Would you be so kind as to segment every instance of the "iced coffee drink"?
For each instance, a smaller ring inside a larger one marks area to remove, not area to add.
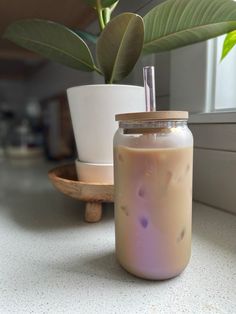
[[[129,124],[125,123],[126,129],[120,128],[115,138],[114,143],[115,189],[115,221],[116,243],[116,255],[121,265],[130,272],[138,276],[149,279],[166,279],[178,275],[186,266],[189,260],[191,252],[191,227],[192,205],[192,162],[193,158],[192,137],[191,133],[184,122],[179,124],[175,122],[169,124],[169,128],[163,128],[163,124],[157,122],[155,130],[152,120],[152,124],[145,122],[137,128],[128,128]],[[146,128],[139,128],[144,124]]]

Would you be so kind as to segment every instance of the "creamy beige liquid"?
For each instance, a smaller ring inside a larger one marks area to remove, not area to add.
[[[179,274],[186,266],[189,260],[191,252],[191,229],[192,207],[192,167],[193,151],[192,147],[165,149],[153,149],[149,148],[145,149],[129,148],[122,146],[117,146],[114,151],[115,179],[115,215],[116,237],[116,252],[118,260],[123,267],[130,272],[138,276],[151,279],[165,279],[173,277]]]

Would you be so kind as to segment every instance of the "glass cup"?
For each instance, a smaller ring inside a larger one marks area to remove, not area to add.
[[[171,278],[181,273],[188,263],[191,253],[192,197],[193,136],[187,125],[188,113],[176,111],[160,111],[158,112],[151,112],[124,114],[117,115],[115,119],[119,121],[119,128],[114,137],[114,173],[115,195],[115,221],[116,255],[121,266],[131,273],[142,278],[160,280]]]

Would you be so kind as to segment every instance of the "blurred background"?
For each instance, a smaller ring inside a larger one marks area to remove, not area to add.
[[[23,159],[26,158],[42,158],[50,160],[61,160],[71,158],[75,155],[75,149],[67,100],[65,91],[67,87],[87,83],[92,83],[92,79],[80,77],[80,73],[57,65],[43,59],[39,56],[18,47],[4,39],[0,39],[0,157],[5,158]],[[72,0],[66,1],[36,1],[24,0],[20,2],[13,0],[8,1],[0,1],[0,12],[1,17],[0,30],[1,36],[8,25],[16,20],[28,18],[39,18],[51,20],[62,23],[68,26],[73,27],[84,28],[94,20],[95,16],[93,10],[81,1],[76,1]]]
[[[72,86],[90,84],[103,83],[103,78],[96,74],[86,73],[73,70],[46,60],[35,54],[21,48],[4,39],[0,38],[0,157],[9,159],[40,158],[56,161],[68,160],[73,159],[76,154],[66,94],[66,89]],[[87,6],[83,0],[45,0],[39,1],[23,0],[19,3],[15,0],[1,0],[0,5],[0,35],[2,35],[7,26],[16,20],[28,18],[37,18],[46,19],[62,23],[74,29],[85,29],[94,33],[98,32],[98,27],[94,10]],[[142,85],[142,66],[148,64],[154,64],[159,60],[158,77],[163,78],[158,83],[158,102],[162,108],[168,107],[169,96],[169,53],[157,57],[151,56],[141,61],[127,79],[123,83],[127,84]],[[142,15],[159,1],[121,1],[115,14],[126,11],[137,12]]]
[[[99,29],[94,10],[87,6],[84,0],[20,0],[0,0],[0,146],[1,184],[3,180],[3,170],[8,174],[13,161],[33,161],[43,163],[46,168],[43,179],[47,181],[46,170],[52,168],[56,162],[64,163],[75,159],[76,154],[66,93],[67,88],[79,85],[104,83],[102,78],[98,74],[76,71],[46,60],[3,39],[2,35],[7,26],[16,20],[28,18],[39,18],[59,22],[73,29],[84,29],[89,32],[97,34]],[[132,72],[121,84],[143,85],[142,67],[148,65],[155,65],[156,73],[156,85],[157,105],[158,109],[186,110],[190,112],[189,126],[193,133],[195,141],[194,162],[194,199],[230,211],[235,211],[236,153],[235,141],[236,127],[236,73],[235,68],[236,48],[220,63],[224,35],[209,41],[155,55],[151,55],[140,60]],[[123,12],[136,12],[142,16],[162,0],[131,0],[127,1],[121,0],[113,15]],[[16,172],[12,168],[12,182],[16,176]],[[223,195],[221,186],[226,187]],[[94,48],[90,43],[90,47],[94,52]]]

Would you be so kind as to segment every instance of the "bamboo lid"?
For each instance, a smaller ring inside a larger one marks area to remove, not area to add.
[[[187,111],[154,111],[150,112],[142,112],[130,113],[118,114],[115,116],[115,120],[118,121],[137,121],[142,120],[140,121],[147,120],[187,120],[189,115]]]

